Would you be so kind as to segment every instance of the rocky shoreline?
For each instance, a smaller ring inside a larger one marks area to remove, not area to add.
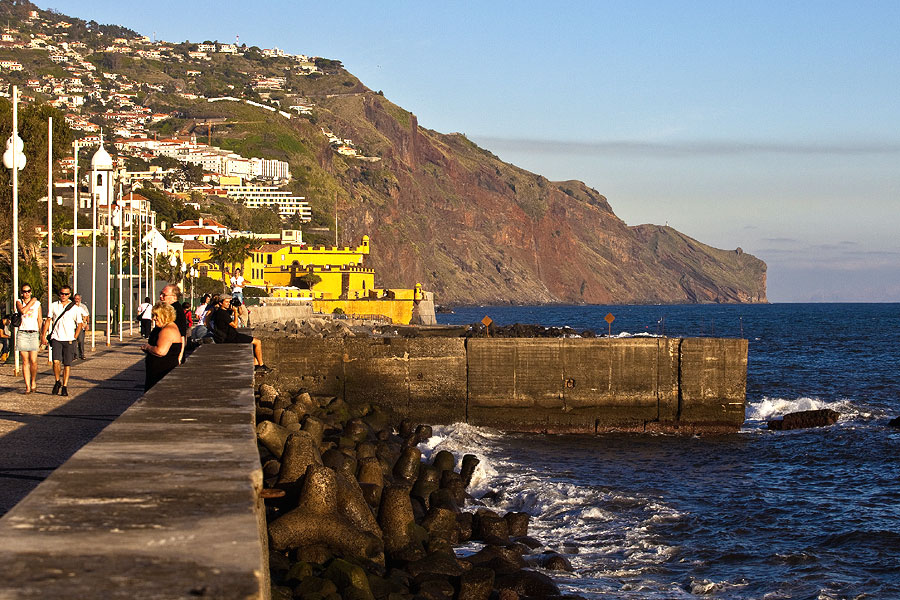
[[[393,428],[388,413],[378,406],[353,407],[334,397],[314,397],[303,391],[280,390],[264,383],[257,390],[257,431],[264,476],[264,491],[268,529],[272,598],[400,600],[417,598],[474,600],[565,597],[545,571],[572,570],[567,558],[555,552],[542,552],[542,542],[528,536],[529,514],[518,512],[497,514],[466,492],[479,461],[472,453],[459,458],[447,451],[437,452],[429,464],[417,446],[432,436],[431,426],[405,421]],[[459,557],[456,547],[478,542],[481,549]]]
[[[329,315],[317,315],[306,319],[292,319],[285,321],[273,321],[256,324],[253,329],[261,331],[320,338],[336,338],[366,336],[389,337],[448,337],[543,338],[579,337],[588,338],[604,336],[591,330],[576,330],[570,327],[549,327],[540,325],[515,323],[510,325],[500,326],[493,324],[487,326],[479,322],[463,325],[426,326],[386,324],[364,319],[337,319]]]

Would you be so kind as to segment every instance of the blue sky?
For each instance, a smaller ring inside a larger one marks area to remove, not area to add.
[[[171,2],[56,0],[40,7],[103,23],[117,23],[167,41],[233,41],[338,59],[366,84],[417,115],[421,126],[444,132],[461,131],[505,160],[554,180],[579,179],[606,195],[617,214],[629,224],[667,223],[705,243],[730,250],[739,246],[768,262],[769,301],[900,301],[900,32],[900,2],[468,2]]]

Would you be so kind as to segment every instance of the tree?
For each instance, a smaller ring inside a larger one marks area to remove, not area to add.
[[[305,289],[312,290],[315,285],[321,282],[321,277],[314,273],[308,273],[298,278],[298,280]]]

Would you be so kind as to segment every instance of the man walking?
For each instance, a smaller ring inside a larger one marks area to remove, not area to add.
[[[83,313],[77,309],[75,301],[70,301],[71,293],[71,288],[67,284],[58,291],[59,300],[51,305],[48,317],[44,320],[41,335],[41,342],[45,343],[49,331],[54,375],[56,380],[51,394],[57,395],[68,396],[67,386],[70,374],[70,368],[75,356],[75,342],[84,326],[82,320]]]
[[[76,357],[81,360],[85,360],[84,347],[86,328],[89,322],[90,313],[86,305],[82,302],[82,298],[80,294],[76,293],[73,298],[76,305],[72,310],[80,310],[82,314],[82,327],[80,333],[77,338],[76,353]]]

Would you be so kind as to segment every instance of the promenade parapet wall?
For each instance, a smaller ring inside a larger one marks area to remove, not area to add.
[[[312,338],[261,333],[266,359],[278,368],[269,378],[284,388],[305,389],[311,393],[337,396],[352,404],[377,403],[389,408],[396,417],[438,424],[461,422],[513,431],[593,433],[611,431],[710,433],[736,431],[744,421],[748,341],[716,338],[596,338],[592,339],[474,338]]]
[[[220,598],[227,599],[266,598],[270,597],[264,508],[259,496],[263,479],[256,442],[252,359],[249,345],[207,345],[197,351],[53,473],[0,520],[0,598]]]

